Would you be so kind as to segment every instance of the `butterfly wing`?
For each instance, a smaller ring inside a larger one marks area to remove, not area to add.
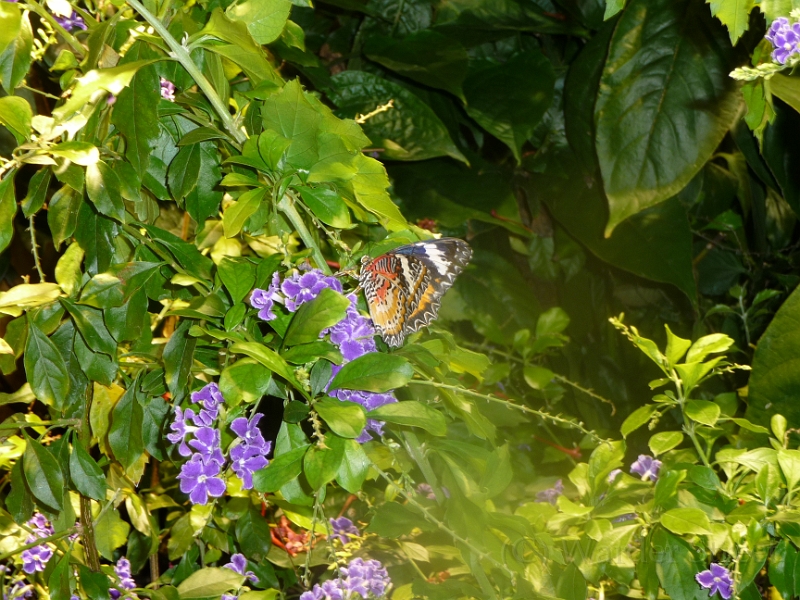
[[[429,325],[437,316],[442,295],[452,286],[456,277],[469,262],[472,252],[468,244],[459,239],[445,238],[402,246],[377,258],[364,266],[360,275],[360,282],[365,291],[371,317],[386,343],[391,346],[401,346],[406,334],[416,332],[422,327]]]

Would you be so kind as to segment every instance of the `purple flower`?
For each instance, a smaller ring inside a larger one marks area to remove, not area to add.
[[[249,421],[244,417],[240,417],[234,420],[231,425],[231,429],[235,432],[244,443],[252,447],[262,450],[264,454],[268,453],[271,445],[265,441],[257,425],[263,416],[260,412],[251,417]]]
[[[329,329],[331,342],[338,346],[346,362],[353,360],[368,353],[378,351],[374,338],[376,332],[370,319],[360,314],[356,307],[356,296],[351,294],[348,298],[350,302],[344,319]]]
[[[709,598],[718,592],[724,600],[728,600],[731,596],[733,591],[733,581],[729,570],[721,565],[716,563],[711,563],[709,569],[698,573],[695,577],[696,581],[704,588],[709,589]]]
[[[378,560],[369,560],[365,561],[360,558],[355,558],[349,563],[347,567],[341,569],[341,573],[345,577],[344,584],[345,589],[351,593],[359,593],[363,598],[367,598],[369,593],[373,594],[377,599],[383,597],[391,581],[386,570]]]
[[[607,478],[607,482],[611,485],[622,472],[622,470],[620,469],[613,469],[609,474]]]
[[[224,494],[226,487],[224,482],[219,476],[221,465],[214,460],[205,461],[200,453],[195,453],[190,460],[182,466],[181,471],[177,478],[181,480],[180,488],[183,493],[189,494],[190,501],[194,504],[206,504],[209,497],[219,497]]]
[[[220,467],[224,464],[225,460],[220,448],[221,438],[219,430],[209,427],[201,427],[195,433],[195,438],[189,442],[189,445],[199,452],[205,462],[213,461],[218,463]]]
[[[135,588],[136,584],[131,575],[131,566],[130,562],[126,557],[122,557],[117,562],[114,568],[116,574],[120,581],[120,586],[125,590],[131,590]]]
[[[280,277],[277,272],[273,274],[272,281],[267,290],[257,288],[253,290],[250,299],[250,304],[255,308],[259,309],[258,316],[261,320],[268,321],[274,320],[277,317],[273,310],[275,302],[283,302],[283,298],[280,292]]]
[[[72,14],[66,17],[55,15],[54,16],[55,21],[62,27],[69,32],[75,29],[87,30],[87,26],[82,17],[77,12],[73,10]]]
[[[47,545],[44,544],[28,549],[22,552],[21,556],[23,563],[23,571],[29,574],[33,574],[37,571],[44,571],[47,563],[54,553]]]
[[[351,536],[355,537],[359,537],[360,533],[358,529],[351,520],[343,516],[336,519],[331,518],[330,522],[333,532],[332,539],[338,539],[343,545],[349,542]]]
[[[271,443],[267,443],[266,451],[258,448],[242,444],[233,447],[230,451],[230,456],[232,463],[232,468],[235,473],[243,482],[242,488],[248,490],[253,488],[253,473],[267,466],[269,462],[264,456],[271,447]]]
[[[223,594],[220,600],[238,600],[238,596],[236,595],[227,594]]]
[[[785,64],[791,55],[796,54],[800,52],[800,23],[790,24],[788,19],[784,17],[780,17],[774,21],[765,37],[774,47],[772,55],[773,60],[781,64]]]
[[[642,480],[657,481],[659,470],[662,464],[660,461],[648,455],[639,455],[638,459],[630,466],[630,472],[641,476]]]
[[[165,435],[169,441],[174,444],[180,444],[178,451],[181,456],[189,457],[192,453],[186,442],[186,436],[196,430],[197,428],[187,424],[187,420],[194,420],[195,414],[191,408],[184,411],[179,406],[175,406],[175,419],[170,425],[170,429],[173,433]]]
[[[258,577],[251,571],[244,571],[247,567],[247,560],[243,554],[238,553],[231,555],[231,562],[223,566],[239,574],[245,576],[255,583],[259,581]]]
[[[281,286],[281,291],[284,297],[282,302],[290,312],[294,312],[303,304],[314,299],[325,289],[330,289],[342,293],[342,284],[336,277],[324,275],[320,269],[314,269],[304,273],[296,272],[285,278]]]
[[[162,98],[169,101],[174,102],[175,100],[175,85],[171,82],[163,77],[160,77],[160,93]]]
[[[561,479],[558,479],[552,488],[546,489],[537,493],[536,498],[536,502],[546,502],[555,505],[558,497],[563,494],[564,487]]]
[[[27,584],[24,580],[20,579],[12,583],[3,594],[3,600],[15,600],[23,598],[31,598],[33,593],[33,588],[32,584]]]
[[[191,393],[190,398],[193,403],[199,403],[202,407],[199,414],[193,419],[196,424],[201,425],[211,425],[214,420],[219,416],[219,408],[224,402],[224,398],[217,384],[213,382],[203,387],[198,391]]]
[[[326,581],[321,585],[316,584],[312,590],[305,592],[301,595],[299,600],[343,600],[344,597],[340,581],[335,579]]]

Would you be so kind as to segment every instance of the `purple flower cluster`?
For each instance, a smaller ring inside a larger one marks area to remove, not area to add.
[[[341,578],[329,580],[320,585],[316,584],[312,590],[305,592],[300,596],[300,600],[340,600],[360,598],[366,599],[371,597],[378,599],[385,597],[386,592],[391,580],[386,570],[379,561],[355,558],[347,566],[340,569]]]
[[[335,277],[327,276],[318,269],[313,269],[305,272],[296,272],[281,280],[279,274],[275,273],[267,289],[254,289],[250,298],[251,305],[258,310],[258,317],[266,321],[274,320],[277,316],[274,311],[275,304],[282,304],[289,312],[294,312],[303,304],[318,297],[322,290],[329,289],[342,293],[342,283]],[[378,351],[374,338],[376,332],[370,319],[360,314],[357,308],[357,298],[353,293],[346,297],[350,302],[344,319],[330,328],[322,332],[321,337],[329,333],[331,342],[337,346],[341,352],[345,363],[371,352]],[[329,395],[340,400],[356,402],[369,411],[389,403],[398,402],[393,393],[378,393],[356,390],[332,390]],[[382,435],[383,422],[369,419],[367,425],[356,441],[363,443],[373,439],[370,431]],[[334,364],[332,371],[332,377],[338,373],[342,367]]]
[[[121,589],[113,588],[109,590],[110,596],[112,600],[116,600],[128,591],[132,590],[137,586],[131,575],[131,566],[130,561],[126,558],[122,556],[117,562],[114,568],[115,573],[120,581],[120,587]],[[133,594],[127,594],[126,597],[135,598],[137,597]]]
[[[4,590],[3,596],[3,600],[15,600],[31,598],[33,594],[33,585],[26,583],[22,578],[15,581]]]
[[[175,94],[176,88],[174,84],[162,76],[160,79],[160,92],[161,98],[175,103]]]
[[[66,17],[55,15],[54,16],[55,21],[68,32],[70,32],[75,29],[87,30],[87,26],[84,20],[77,12],[73,10],[72,14]]]
[[[630,466],[630,472],[641,476],[642,480],[656,481],[662,464],[660,461],[649,455],[639,455],[638,459]]]
[[[780,17],[773,22],[765,37],[774,47],[772,55],[773,60],[780,64],[785,64],[791,55],[800,53],[800,23],[796,23],[790,24],[789,20],[784,17]]]
[[[562,480],[558,479],[552,488],[546,489],[537,493],[536,498],[536,502],[546,502],[556,506],[557,498],[563,494],[564,488]]]
[[[198,412],[190,408],[183,411],[180,407],[176,407],[175,421],[169,426],[173,433],[167,434],[167,439],[174,444],[179,444],[178,451],[181,456],[191,456],[190,460],[184,464],[178,477],[181,481],[180,488],[183,493],[189,494],[190,501],[194,504],[206,504],[209,497],[217,498],[224,494],[226,487],[220,475],[225,459],[220,448],[221,440],[220,432],[215,426],[215,422],[219,415],[219,407],[225,401],[216,383],[209,383],[200,390],[191,394],[191,401],[201,406]]]
[[[333,532],[331,539],[338,539],[343,545],[348,543],[351,537],[360,537],[360,533],[358,529],[351,520],[343,516],[336,519],[331,518],[329,521]]]
[[[233,571],[250,579],[254,583],[258,583],[259,580],[253,571],[246,571],[247,565],[247,560],[243,554],[238,553],[231,555],[231,561],[223,567],[233,570]]]
[[[704,588],[709,589],[709,598],[718,592],[724,600],[731,598],[733,591],[733,582],[730,571],[723,566],[716,563],[711,563],[709,569],[698,573],[695,577],[696,581]]]
[[[21,555],[23,563],[23,571],[31,575],[37,571],[44,571],[47,563],[54,553],[45,543],[23,551]],[[54,531],[49,521],[42,514],[37,512],[31,518],[26,524],[32,529],[32,533],[26,540],[26,544],[32,543],[39,539],[53,535]]]
[[[230,456],[232,467],[237,476],[243,481],[242,489],[253,489],[253,473],[267,466],[270,462],[265,458],[271,449],[271,442],[266,442],[257,426],[263,415],[259,413],[254,415],[249,421],[244,417],[239,417],[232,422],[231,428],[237,435],[238,442],[230,448]]]

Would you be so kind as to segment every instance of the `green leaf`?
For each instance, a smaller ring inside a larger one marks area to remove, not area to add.
[[[303,460],[303,471],[308,482],[314,490],[318,490],[334,479],[336,476],[343,458],[343,447],[337,444],[329,443],[329,448],[322,448],[315,446],[311,446],[305,454]]]
[[[351,493],[356,493],[360,490],[367,476],[371,464],[361,445],[353,439],[342,440],[343,448],[343,456],[336,477],[336,481],[346,490]]]
[[[124,88],[128,86],[136,72],[141,68],[156,61],[154,60],[143,60],[124,64],[113,68],[92,70],[76,80],[76,85],[73,89],[70,97],[64,104],[53,110],[53,117],[58,121],[64,121],[85,107],[99,90],[103,90],[118,97]]]
[[[251,506],[237,521],[235,531],[237,540],[244,554],[252,560],[261,561],[268,554],[272,544],[272,539],[268,522],[260,513]]]
[[[691,302],[696,302],[697,290],[692,263],[693,257],[692,236],[685,210],[677,197],[645,210],[619,225],[610,238],[605,238],[602,224],[608,219],[608,204],[598,185],[589,187],[573,156],[564,152],[560,157],[565,176],[533,175],[528,190],[535,199],[546,204],[558,222],[600,259],[614,266],[654,281],[672,284],[685,293]],[[647,252],[639,251],[646,246]]]
[[[565,600],[586,600],[588,590],[586,581],[575,563],[571,562],[567,566],[559,578],[556,588],[556,596]]]
[[[478,61],[470,65],[469,73],[463,85],[467,113],[484,128],[510,148],[519,163],[522,145],[528,140],[550,106],[552,101],[555,82],[555,76],[552,64],[536,46],[514,56],[501,65],[486,60]]]
[[[400,39],[379,35],[372,35],[367,38],[364,51],[370,59],[404,76],[428,86],[445,90],[464,100],[462,84],[467,74],[468,62],[467,51],[459,42],[434,30],[424,29]]]
[[[281,356],[289,363],[301,365],[312,362],[318,358],[323,358],[337,365],[342,363],[343,359],[341,353],[335,345],[323,340],[294,346],[282,352]]]
[[[260,399],[267,394],[272,378],[270,370],[253,359],[245,358],[228,365],[223,371],[219,381],[220,389],[227,401],[233,405],[243,402],[249,403]]]
[[[671,364],[678,363],[692,345],[692,341],[681,338],[672,333],[668,325],[665,324],[665,326],[667,337],[667,346],[665,352],[666,357]]]
[[[146,173],[150,162],[150,158],[160,134],[157,109],[160,98],[158,75],[154,66],[145,66],[138,71],[131,81],[130,86],[122,91],[117,98],[111,116],[111,121],[125,138],[126,144],[125,157],[141,178]]]
[[[385,538],[396,539],[403,535],[409,534],[414,528],[418,527],[424,530],[430,530],[431,526],[422,516],[403,505],[395,502],[388,502],[378,507],[366,531],[373,533]]]
[[[693,420],[699,423],[710,426],[714,426],[719,418],[721,411],[720,406],[714,402],[702,400],[690,400],[686,402],[685,409],[686,415]]]
[[[70,556],[65,553],[61,558],[54,557],[55,567],[51,570],[47,579],[49,596],[51,600],[70,600],[70,576],[71,572],[70,563]]]
[[[320,186],[315,188],[307,187],[302,187],[298,188],[303,201],[317,218],[324,223],[340,229],[344,229],[349,228],[351,224],[349,211],[345,203],[338,192],[326,187]]]
[[[142,227],[147,231],[151,238],[167,249],[176,259],[181,266],[192,276],[209,281],[211,281],[211,268],[213,264],[209,258],[201,254],[197,247],[193,244],[187,242],[167,231],[151,225],[143,224]]]
[[[188,331],[192,323],[188,320],[183,320],[173,333],[164,348],[163,357],[166,383],[174,402],[178,403],[185,397],[197,342],[196,338],[189,336]]]
[[[125,221],[125,209],[120,192],[120,180],[114,171],[102,161],[86,166],[86,188],[87,194],[99,212],[121,222]]]
[[[326,288],[314,300],[304,303],[297,311],[292,319],[284,338],[284,345],[291,346],[309,343],[319,340],[322,331],[340,322],[345,317],[347,309],[350,305],[350,301],[341,294]]]
[[[28,333],[24,356],[25,371],[32,390],[37,399],[59,410],[65,408],[69,392],[70,383],[66,365],[64,359],[52,341],[37,327],[32,318],[28,315]]]
[[[23,457],[23,470],[28,487],[35,498],[48,507],[60,511],[63,505],[62,501],[64,496],[64,477],[61,467],[55,457],[38,442],[25,435],[26,445]]]
[[[364,132],[376,147],[383,148],[382,158],[393,160],[422,160],[439,156],[450,156],[467,164],[467,160],[452,140],[450,133],[432,108],[410,90],[392,81],[366,71],[348,70],[333,76],[334,87],[327,93],[339,109],[338,113],[349,118],[354,118],[360,114],[367,114],[392,100],[393,107],[372,117],[363,124]]]
[[[48,189],[51,179],[51,169],[47,166],[38,171],[30,180],[26,197],[21,205],[24,216],[29,217],[38,212],[42,207],[46,198]],[[0,107],[0,115],[2,115],[2,107]]]
[[[446,435],[447,431],[446,421],[442,413],[418,401],[410,400],[387,404],[369,412],[366,417],[406,426],[421,427],[433,435],[440,436]]]
[[[686,356],[686,363],[702,361],[710,354],[724,352],[733,345],[733,339],[724,334],[711,334],[702,337],[692,344]]]
[[[738,115],[741,99],[733,80],[727,76],[733,66],[730,46],[718,23],[711,18],[705,4],[691,0],[631,0],[617,24],[602,77],[595,109],[597,153],[610,208],[610,214],[605,233],[609,237],[616,226],[627,218],[676,194],[691,180],[709,159]]]
[[[14,40],[0,55],[0,83],[9,95],[22,83],[29,71],[33,57],[33,31],[27,14],[23,14],[20,27]]]
[[[119,511],[110,509],[103,512],[96,521],[94,525],[95,540],[97,548],[102,557],[110,561],[114,561],[114,551],[125,544],[128,540],[128,536],[130,531],[130,525],[120,517]]]
[[[117,344],[106,327],[103,317],[103,311],[96,308],[74,303],[62,297],[61,302],[73,318],[79,332],[86,343],[92,350],[106,354],[112,357],[116,357]]]
[[[4,251],[9,245],[13,236],[14,229],[13,223],[17,208],[14,185],[14,179],[15,171],[11,170],[0,183],[0,252]]]
[[[268,130],[259,134],[257,142],[258,154],[268,168],[275,172],[279,171],[281,160],[284,156],[286,151],[292,143],[289,140],[273,130]]]
[[[264,198],[267,192],[267,188],[262,187],[247,191],[242,194],[236,202],[228,206],[224,212],[222,221],[225,236],[229,238],[238,235],[244,226],[247,220],[259,209]]]
[[[19,34],[22,22],[21,13],[19,6],[10,3],[5,5],[0,5],[0,54],[6,50],[11,45],[12,45]]]
[[[110,600],[110,583],[109,578],[105,573],[92,571],[87,567],[79,564],[80,584],[86,596],[95,600]]]
[[[22,144],[30,138],[32,115],[32,111],[29,103],[23,98],[15,96],[6,96],[0,99],[0,124],[4,124],[14,136],[18,144]]]
[[[106,492],[107,486],[105,477],[103,472],[92,457],[83,447],[80,443],[74,443],[72,447],[72,452],[70,456],[70,477],[76,489],[83,495],[101,502],[106,500]]]
[[[326,397],[316,402],[313,406],[314,409],[327,424],[333,432],[345,438],[356,438],[361,434],[366,424],[366,414],[364,408],[360,405],[353,402],[336,400],[336,399]]]
[[[721,485],[718,477],[713,469],[700,465],[693,465],[689,470],[688,475],[691,480],[702,488],[710,490],[716,490]]]
[[[245,259],[239,259],[227,257],[219,263],[217,267],[219,275],[228,291],[234,304],[241,302],[253,288],[255,281],[255,269],[253,264],[249,261]]]
[[[23,473],[23,461],[17,460],[14,464],[10,471],[10,477],[11,489],[6,498],[6,507],[9,513],[16,522],[24,522],[29,520],[33,513],[34,507],[33,497],[26,484]]]
[[[382,393],[403,386],[410,381],[413,376],[413,369],[406,359],[398,355],[387,354],[376,352],[372,352],[364,355],[344,365],[331,382],[330,389],[343,389],[362,390]]]
[[[710,7],[712,15],[719,19],[721,23],[727,27],[730,36],[731,44],[735,45],[744,32],[747,31],[749,24],[749,15],[755,5],[755,0],[710,0]]]
[[[696,508],[677,508],[669,510],[661,516],[661,524],[674,533],[679,535],[692,534],[709,534],[710,523],[705,512]]]
[[[178,153],[169,164],[167,180],[169,188],[173,198],[178,201],[183,200],[196,186],[200,175],[201,163],[201,147],[197,144],[181,147]]]
[[[253,478],[255,491],[270,493],[278,491],[284,485],[299,476],[302,471],[303,457],[309,446],[301,446],[290,450],[273,459],[268,466],[254,473]]]
[[[794,450],[780,449],[777,453],[777,459],[789,489],[794,489],[800,481],[800,450]]]
[[[676,431],[671,431],[669,432],[659,432],[651,437],[648,446],[655,456],[662,454],[676,447],[682,443],[684,436],[682,432]]]
[[[295,387],[306,399],[310,399],[308,394],[295,376],[291,367],[286,363],[284,359],[272,350],[260,344],[252,342],[241,342],[233,345],[230,349],[231,352],[238,354],[244,354],[254,359],[269,369],[269,370],[285,379]]]
[[[705,569],[705,564],[698,559],[689,543],[659,528],[655,532],[652,537],[652,545],[655,550],[656,570],[659,580],[667,595],[674,600],[707,600],[708,596],[707,591],[702,589],[697,583],[694,578],[696,574]]]
[[[629,415],[622,424],[620,431],[623,437],[627,437],[631,433],[649,422],[658,409],[658,406],[653,404],[648,404],[638,408]]]
[[[141,405],[137,399],[135,388],[135,381],[122,396],[115,406],[112,412],[112,422],[108,435],[108,441],[114,455],[126,470],[136,463],[144,451],[142,432],[143,411]]]
[[[292,4],[287,0],[243,0],[228,7],[226,14],[231,20],[244,22],[256,42],[262,45],[271,43],[279,37],[288,19]]]

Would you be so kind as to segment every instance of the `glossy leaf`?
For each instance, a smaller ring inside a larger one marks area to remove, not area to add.
[[[277,492],[281,487],[295,478],[302,472],[303,464],[303,457],[309,446],[302,446],[293,449],[274,458],[267,467],[253,474],[254,488],[260,492]]]
[[[367,414],[368,418],[385,421],[407,426],[419,427],[424,429],[433,435],[440,436],[446,435],[447,431],[446,421],[442,413],[418,401],[409,400],[385,405],[371,411]]]
[[[109,444],[117,460],[127,469],[134,465],[144,451],[142,432],[143,410],[136,396],[134,383],[123,395],[114,407],[112,413],[112,422],[108,435]]]
[[[112,357],[116,357],[117,344],[106,327],[101,310],[95,308],[74,303],[62,298],[62,303],[73,318],[78,330],[86,343],[92,350],[106,354]]]
[[[248,29],[256,42],[263,45],[275,41],[280,35],[288,18],[292,4],[287,0],[244,0],[231,5],[226,12],[227,16],[235,21],[240,21],[246,24]]]
[[[361,434],[366,424],[366,414],[362,406],[353,402],[341,401],[326,397],[316,402],[313,406],[314,409],[327,424],[334,433],[346,438],[356,438]]]
[[[70,457],[70,478],[78,492],[87,497],[100,501],[104,501],[106,497],[106,492],[107,486],[104,474],[96,462],[80,443],[74,443]]]
[[[35,324],[29,316],[28,321],[28,332],[24,358],[25,370],[33,392],[39,400],[57,409],[63,408],[66,404],[70,388],[69,377],[64,359],[54,344]]]
[[[323,289],[317,298],[303,304],[297,311],[290,324],[284,337],[284,345],[291,346],[310,343],[319,340],[322,331],[338,323],[344,318],[350,302],[347,298],[331,289]]]
[[[313,188],[309,187],[302,187],[298,189],[304,202],[319,220],[326,224],[339,228],[348,228],[351,224],[349,212],[347,206],[338,193],[334,190],[321,186]]]
[[[329,448],[321,448],[314,446],[310,447],[303,457],[303,471],[308,482],[312,489],[317,490],[321,488],[336,477],[338,471],[343,457],[343,447],[336,444],[329,444]]]
[[[158,76],[153,66],[145,66],[137,72],[126,89],[122,90],[116,100],[112,114],[112,121],[126,139],[126,150],[125,155],[131,165],[141,177],[146,173],[159,133],[157,105],[160,97]]]
[[[25,217],[29,217],[39,211],[42,207],[46,199],[48,189],[51,179],[51,171],[49,167],[44,167],[37,172],[30,180],[25,200],[21,204],[22,210]],[[2,114],[2,108],[0,108],[0,114]]]
[[[719,24],[713,21],[704,5],[690,0],[675,2],[668,0],[632,0],[623,13],[614,33],[602,77],[595,109],[597,153],[610,208],[609,220],[605,230],[606,237],[625,219],[676,194],[693,178],[715,150],[739,113],[740,99],[729,75],[732,66],[730,49]]]
[[[188,379],[193,361],[196,344],[196,339],[188,335],[188,331],[191,325],[190,321],[184,319],[173,333],[164,348],[163,355],[166,383],[174,401],[178,402],[185,397]]]
[[[363,390],[375,392],[385,392],[402,386],[409,382],[413,376],[413,369],[407,360],[398,355],[392,355],[372,352],[364,355],[344,365],[331,382],[330,389],[344,389]]]
[[[219,597],[226,592],[239,587],[243,580],[243,576],[228,568],[207,567],[193,573],[178,586],[178,591],[181,600],[197,600],[214,597]]]
[[[14,179],[15,171],[11,170],[0,182],[0,251],[4,250],[9,246],[14,232],[13,223],[13,219],[17,209],[14,186]]]
[[[23,470],[28,487],[35,498],[51,509],[61,510],[63,503],[65,481],[61,468],[56,459],[49,451],[38,442],[26,436],[26,446],[23,458]]]
[[[223,215],[223,226],[226,237],[233,237],[239,234],[246,222],[260,207],[267,193],[267,189],[262,187],[247,191],[241,195],[236,202],[228,206]]]
[[[0,124],[5,125],[14,136],[18,144],[22,144],[30,137],[31,129],[32,111],[30,105],[25,99],[15,96],[6,96],[0,99]]]

